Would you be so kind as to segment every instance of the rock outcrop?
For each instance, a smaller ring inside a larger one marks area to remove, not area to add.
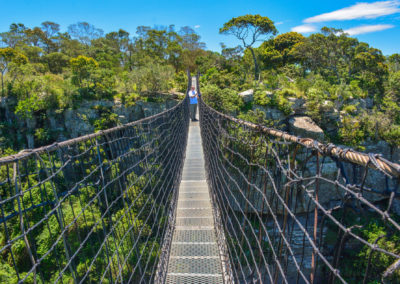
[[[177,96],[171,96],[165,95],[166,99],[161,102],[153,102],[139,101],[132,105],[127,106],[118,101],[95,100],[91,101],[85,101],[76,107],[59,110],[50,109],[39,115],[35,114],[30,118],[22,119],[9,111],[10,106],[13,102],[6,98],[0,98],[0,118],[9,121],[14,121],[18,126],[15,136],[23,148],[34,148],[39,146],[35,142],[35,132],[38,127],[50,131],[53,139],[60,141],[92,133],[95,131],[94,122],[101,118],[101,110],[117,114],[119,123],[123,124],[157,114],[179,103]]]
[[[265,113],[267,121],[268,120],[272,120],[276,122],[284,120],[287,116],[281,111],[276,108],[257,105],[253,105],[253,111],[258,110],[259,110]]]
[[[319,141],[323,141],[324,139],[324,133],[323,131],[310,117],[306,116],[294,116],[289,119],[289,130],[292,134],[297,136],[311,138],[315,139]]]
[[[238,94],[241,98],[242,97],[244,102],[247,103],[253,101],[254,97],[253,98],[254,92],[253,88],[248,90],[244,91]]]
[[[305,103],[307,102],[304,99],[300,98],[289,97],[287,98],[290,104],[294,114],[301,115],[299,114],[304,115],[306,111]]]

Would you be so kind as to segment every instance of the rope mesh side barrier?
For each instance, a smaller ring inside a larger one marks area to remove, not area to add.
[[[189,123],[188,102],[186,97],[180,104],[157,115],[118,127],[37,149],[22,152],[18,154],[0,159],[0,282],[7,283],[147,283],[155,280],[160,259],[162,243],[171,226],[169,219],[176,206],[178,187],[182,170]]]
[[[214,206],[220,218],[216,223],[217,228],[222,228],[230,261],[230,274],[234,283],[398,283],[400,279],[400,215],[399,186],[400,166],[384,159],[378,155],[359,153],[350,149],[342,149],[331,144],[325,145],[311,139],[304,139],[273,129],[252,124],[215,111],[200,100],[200,124],[205,156],[206,170]]]

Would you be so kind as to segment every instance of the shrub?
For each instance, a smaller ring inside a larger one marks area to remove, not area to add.
[[[149,63],[146,65],[133,70],[129,75],[128,79],[137,86],[137,91],[140,92],[146,91],[151,92],[164,92],[168,91],[173,86],[174,76],[174,68],[169,65],[162,65],[154,63]]]
[[[264,90],[258,89],[254,91],[254,103],[257,105],[266,106],[270,104],[271,102],[271,96],[267,94],[268,93]]]
[[[235,90],[224,88],[226,89],[221,89],[215,85],[207,85],[202,88],[202,93],[204,101],[216,110],[233,115],[237,113],[244,104],[242,99]]]
[[[175,87],[177,91],[184,93],[187,91],[187,86],[188,84],[187,79],[188,81],[186,73],[182,71],[175,73],[174,78],[174,87]]]
[[[348,114],[353,114],[355,113],[357,109],[356,105],[348,105],[344,107],[343,110],[345,112]]]
[[[360,123],[358,120],[350,117],[345,117],[343,120],[343,125],[341,129],[339,131],[339,136],[342,142],[343,142],[347,145],[361,149],[363,148],[359,145],[364,141],[365,136]]]
[[[279,96],[288,97],[296,97],[298,96],[296,91],[294,89],[288,88],[284,88],[282,89],[277,91],[277,94],[279,94]]]

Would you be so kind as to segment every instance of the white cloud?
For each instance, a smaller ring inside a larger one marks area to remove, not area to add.
[[[274,23],[275,26],[278,26],[283,24],[285,22],[282,21]]]
[[[295,32],[302,33],[308,33],[317,31],[317,28],[315,26],[311,25],[302,25],[294,27],[291,30]]]
[[[326,13],[305,19],[304,22],[307,23],[312,23],[332,21],[348,20],[359,19],[372,19],[377,18],[383,16],[394,14],[400,12],[400,4],[399,0],[393,0],[389,1],[380,1],[371,3],[361,2],[363,3],[358,3],[352,6],[337,10],[332,12]]]
[[[383,25],[365,25],[352,28],[345,30],[342,32],[349,34],[350,36],[368,33],[389,29],[395,27],[392,25],[385,25],[381,24]]]
[[[200,28],[200,25],[195,25],[194,28],[196,29]]]

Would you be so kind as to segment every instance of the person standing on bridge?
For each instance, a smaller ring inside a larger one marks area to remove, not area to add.
[[[190,92],[189,90],[190,106],[190,110],[191,120],[193,121],[197,121],[196,117],[196,113],[198,101],[198,95],[197,91],[196,91],[194,86],[192,86]]]

